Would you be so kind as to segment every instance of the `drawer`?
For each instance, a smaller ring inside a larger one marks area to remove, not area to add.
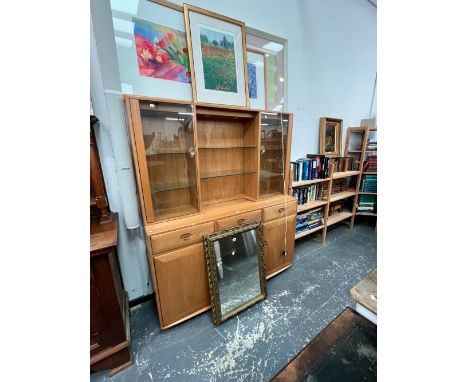
[[[169,251],[178,248],[201,242],[203,242],[203,235],[214,232],[214,222],[209,222],[188,227],[164,233],[151,236],[151,245],[153,254],[157,254]]]
[[[216,225],[218,230],[222,230],[231,227],[257,220],[261,220],[261,210],[256,210],[258,211],[253,211],[237,215],[222,219],[217,220]]]
[[[289,216],[296,214],[297,208],[296,202],[295,201],[285,204],[278,204],[274,206],[263,208],[263,221],[265,222],[284,217]]]

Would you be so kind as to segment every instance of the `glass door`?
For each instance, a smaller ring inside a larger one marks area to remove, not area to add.
[[[196,151],[194,139],[193,120],[193,105],[161,103],[150,101],[138,101],[138,115],[136,119],[132,111],[133,122],[137,131],[141,129],[140,143],[136,137],[140,169],[143,187],[145,187],[145,179],[147,174],[147,185],[149,189],[146,194],[149,201],[145,200],[145,206],[148,222],[155,221],[197,212],[199,208],[196,167]],[[145,173],[142,167],[146,167],[147,173]]]
[[[289,126],[289,114],[263,112],[261,115],[261,127],[260,134],[261,138],[260,149],[260,198],[264,198],[284,194],[288,186],[289,163],[287,161],[289,154],[287,151],[288,146]]]

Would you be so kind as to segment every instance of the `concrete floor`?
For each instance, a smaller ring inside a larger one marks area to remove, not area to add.
[[[329,229],[327,242],[322,246],[317,235],[296,241],[295,258],[293,266],[267,282],[268,299],[250,308],[215,328],[211,321],[211,312],[207,312],[166,331],[160,331],[154,301],[148,302],[131,309],[131,335],[134,364],[113,378],[107,377],[105,372],[91,374],[91,381],[114,381],[118,382],[155,381],[268,381],[279,371],[332,320],[348,305],[355,306],[349,296],[349,289],[353,286],[377,265],[376,250],[376,235],[373,222],[358,221],[352,231],[340,223]]]

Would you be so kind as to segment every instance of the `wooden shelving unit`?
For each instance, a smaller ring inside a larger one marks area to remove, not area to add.
[[[364,171],[364,164],[369,153],[377,153],[376,149],[368,150],[367,145],[368,139],[371,133],[378,131],[376,128],[370,128],[366,125],[361,127],[349,128],[345,148],[345,155],[350,155],[352,156],[357,154],[357,163],[359,163],[359,168],[360,172],[357,185],[357,193],[353,205],[353,225],[355,216],[377,216],[377,213],[367,212],[358,212],[357,210],[359,195],[377,195],[377,192],[367,192],[359,191],[363,176],[368,175],[377,175],[377,171]],[[352,134],[354,133],[356,137],[355,142],[352,142]],[[356,145],[359,145],[360,149],[356,150]]]

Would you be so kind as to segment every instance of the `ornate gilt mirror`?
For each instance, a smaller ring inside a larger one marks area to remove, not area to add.
[[[205,253],[207,264],[210,294],[214,325],[218,325],[222,322],[262,300],[267,297],[262,230],[260,221],[255,221],[230,228],[204,236]]]

